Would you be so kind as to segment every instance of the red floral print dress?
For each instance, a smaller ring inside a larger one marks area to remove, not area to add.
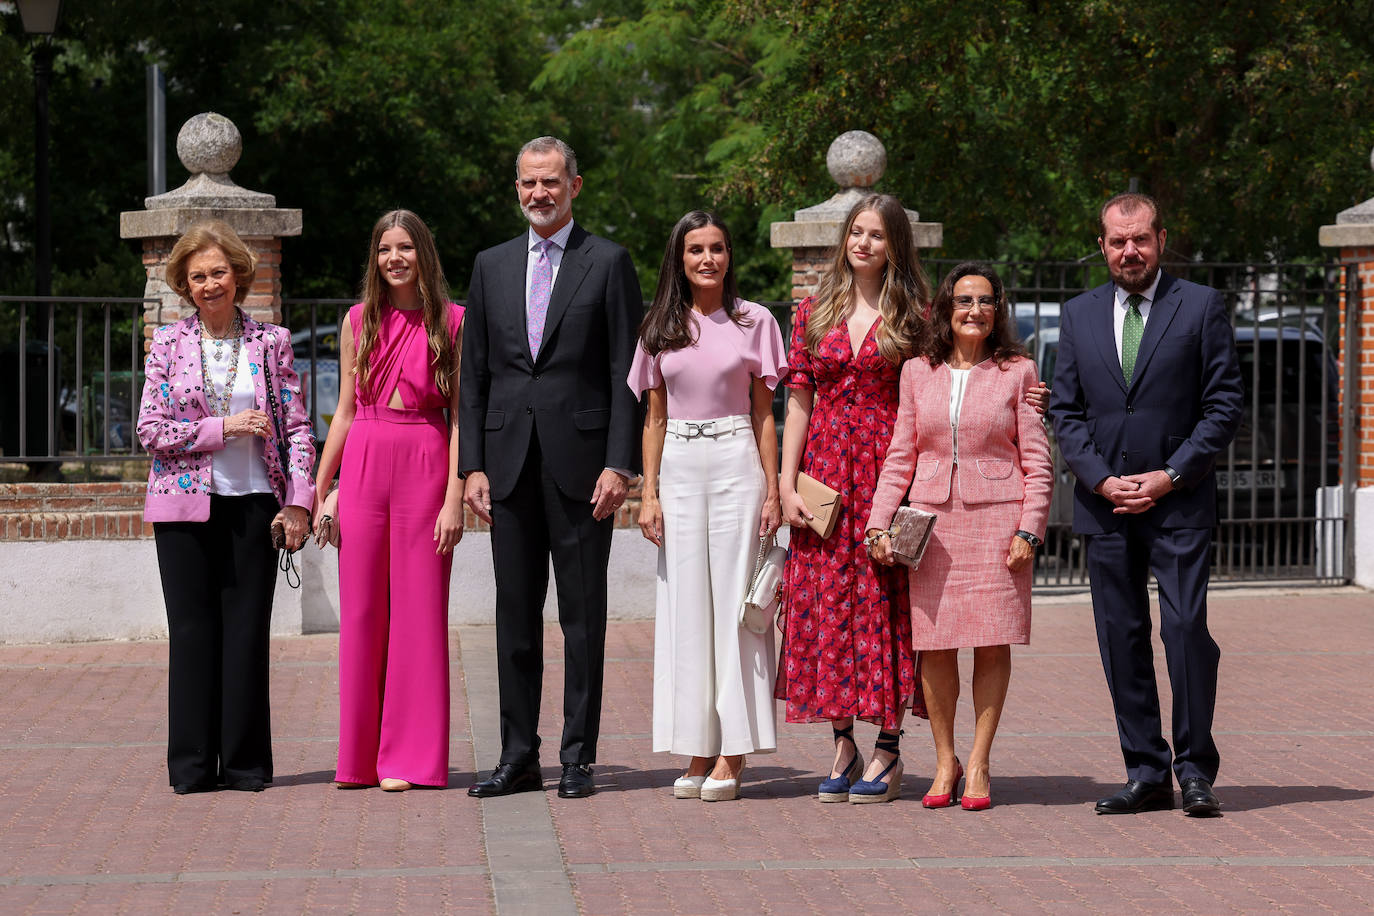
[[[852,353],[847,329],[842,321],[824,336],[814,355],[805,349],[805,328],[814,302],[809,297],[798,306],[784,383],[791,388],[816,392],[800,470],[839,491],[841,508],[834,532],[824,541],[808,528],[793,528],[784,576],[785,605],[783,642],[775,697],[786,701],[787,722],[812,722],[853,716],[893,729],[902,706],[911,705],[916,715],[926,716],[913,654],[906,567],[883,567],[871,561],[863,541],[874,490],[892,434],[899,403],[900,366],[890,364],[880,353],[872,326],[856,354]]]

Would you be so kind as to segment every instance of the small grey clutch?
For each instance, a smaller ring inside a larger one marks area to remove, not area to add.
[[[889,532],[891,539],[891,547],[897,561],[913,569],[918,567],[930,538],[936,519],[936,514],[909,506],[902,506],[896,510]]]

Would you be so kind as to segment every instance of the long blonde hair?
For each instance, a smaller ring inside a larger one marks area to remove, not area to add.
[[[413,211],[398,209],[384,214],[373,228],[360,298],[364,305],[359,339],[356,343],[355,377],[358,390],[366,390],[370,374],[370,358],[376,346],[383,304],[388,290],[378,266],[377,252],[383,233],[398,226],[408,233],[415,246],[417,257],[417,285],[436,386],[445,397],[450,396],[450,380],[454,370],[456,355],[449,323],[449,293],[432,235],[423,221]]]
[[[831,267],[819,284],[805,332],[805,346],[814,355],[821,341],[830,330],[843,321],[852,304],[854,291],[854,273],[847,256],[846,243],[855,220],[862,212],[871,211],[878,215],[883,225],[887,257],[879,303],[879,319],[875,335],[880,354],[890,363],[896,365],[913,355],[931,298],[929,285],[920,264],[908,217],[900,202],[890,194],[870,194],[854,205],[846,218],[840,238],[833,251]]]

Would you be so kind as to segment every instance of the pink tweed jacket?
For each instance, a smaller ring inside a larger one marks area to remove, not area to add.
[[[1023,400],[1028,389],[1038,383],[1035,366],[1029,359],[1017,358],[1000,367],[990,359],[971,369],[959,418],[959,496],[965,504],[1022,501],[1019,528],[1043,538],[1048,518],[1053,479],[1048,440],[1041,417]],[[949,501],[953,475],[953,438],[948,416],[952,374],[946,365],[931,367],[927,360],[915,357],[903,366],[900,385],[900,405],[892,439],[875,492],[867,528],[887,528],[903,500],[934,507]],[[958,520],[941,520],[942,525]]]
[[[200,320],[195,315],[156,330],[145,365],[145,381],[137,425],[138,438],[152,458],[145,504],[145,521],[208,521],[214,452],[224,447],[223,418],[211,416],[203,389]],[[314,498],[313,467],[315,456],[310,423],[302,403],[299,380],[293,366],[289,332],[283,327],[258,322],[241,312],[249,366],[257,396],[256,407],[271,414],[264,377],[269,374],[278,406],[280,429],[289,446],[288,468],[283,470],[276,442],[266,439],[262,452],[272,490],[280,503],[313,509]]]

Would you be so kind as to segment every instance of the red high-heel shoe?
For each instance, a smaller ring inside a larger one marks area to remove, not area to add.
[[[956,775],[952,785],[951,792],[942,794],[926,794],[921,801],[925,808],[940,808],[952,806],[955,802],[958,786],[964,775],[964,771],[960,762],[956,756]]]
[[[959,803],[964,811],[983,811],[989,809],[992,805],[990,795],[990,778],[989,781],[989,792],[987,796],[977,797],[968,795],[966,790]]]

